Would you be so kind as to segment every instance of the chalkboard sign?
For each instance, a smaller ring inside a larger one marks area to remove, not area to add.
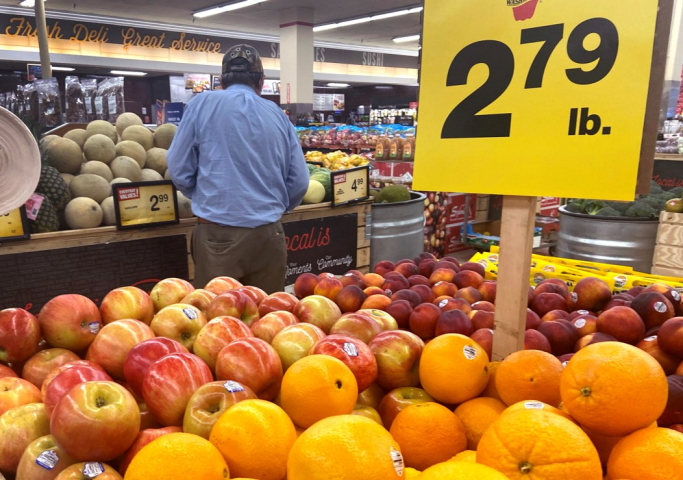
[[[680,160],[655,158],[653,173],[653,180],[661,186],[665,190],[667,190],[678,187],[683,187],[683,156]]]

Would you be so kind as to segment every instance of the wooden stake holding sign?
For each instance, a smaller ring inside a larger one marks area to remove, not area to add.
[[[658,110],[664,70],[653,66],[653,48],[666,48],[654,44],[656,24],[669,31],[672,0],[577,0],[570,2],[527,0],[481,0],[477,2],[425,0],[419,122],[413,187],[417,190],[505,195],[503,212],[493,351],[495,361],[523,348],[536,196],[574,197],[632,201],[635,196],[647,106],[655,96]],[[668,42],[668,33],[656,38]]]

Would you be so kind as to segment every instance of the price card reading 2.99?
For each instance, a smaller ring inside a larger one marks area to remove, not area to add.
[[[331,173],[332,193],[332,206],[335,207],[363,200],[369,198],[369,166],[363,166]]]
[[[128,229],[173,224],[179,222],[177,200],[175,187],[171,181],[158,181],[154,182],[147,182],[115,184],[113,194],[118,229]]]
[[[419,120],[413,185],[416,190],[633,200],[645,118],[659,0],[425,0]]]

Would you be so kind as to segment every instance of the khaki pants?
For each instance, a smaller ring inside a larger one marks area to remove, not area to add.
[[[274,223],[255,228],[246,228],[222,226],[214,224],[198,224],[193,234],[192,243],[192,253],[195,264],[195,275],[194,284],[196,288],[202,288],[212,279],[219,276],[229,276],[244,284],[259,287],[269,294],[284,290],[285,283],[287,254],[285,237],[282,225],[279,221]]]

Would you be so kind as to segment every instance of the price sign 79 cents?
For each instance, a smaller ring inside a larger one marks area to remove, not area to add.
[[[414,187],[419,190],[632,200],[634,196],[649,85],[658,0],[483,0],[473,1],[425,0],[419,127],[416,151]]]

